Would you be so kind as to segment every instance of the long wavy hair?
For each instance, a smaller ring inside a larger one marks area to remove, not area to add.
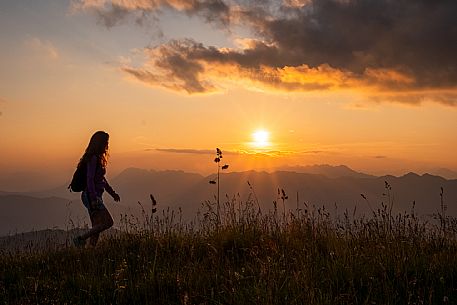
[[[109,134],[103,131],[98,131],[93,134],[85,151],[79,162],[78,167],[83,163],[87,163],[94,155],[96,156],[100,166],[105,169],[107,164],[109,155],[108,150],[108,146]]]

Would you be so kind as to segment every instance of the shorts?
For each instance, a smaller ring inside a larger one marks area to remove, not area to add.
[[[88,209],[89,213],[96,212],[94,211],[106,210],[102,197],[99,197],[97,196],[96,202],[94,207],[91,206],[90,200],[88,192],[84,191],[83,191],[81,195],[81,199],[85,207]]]

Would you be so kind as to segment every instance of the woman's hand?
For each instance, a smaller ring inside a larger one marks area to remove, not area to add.
[[[112,196],[115,202],[119,202],[121,200],[119,195],[116,193],[115,192]]]

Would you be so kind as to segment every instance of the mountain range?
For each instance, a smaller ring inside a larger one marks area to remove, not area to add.
[[[357,215],[366,215],[381,207],[381,202],[393,201],[393,212],[410,211],[414,202],[416,212],[420,215],[430,215],[439,211],[441,187],[443,190],[443,199],[449,215],[457,216],[457,180],[450,180],[429,174],[419,175],[411,173],[398,177],[392,176],[378,177],[357,172],[345,166],[316,165],[312,166],[288,168],[272,172],[262,172],[252,171],[223,173],[220,177],[220,202],[234,199],[241,203],[256,198],[263,210],[273,209],[275,201],[280,203],[279,208],[293,209],[315,206],[324,206],[333,213],[340,214],[346,209],[352,212],[355,207]],[[159,213],[168,208],[176,209],[181,208],[184,219],[193,219],[204,201],[216,201],[217,186],[208,182],[215,179],[215,175],[206,176],[180,171],[159,171],[134,168],[127,168],[109,182],[121,196],[122,200],[119,204],[114,203],[109,196],[105,194],[105,202],[115,219],[116,225],[120,223],[121,215],[128,215],[142,220],[141,208],[149,212],[152,207],[149,195],[153,194],[158,202]],[[71,193],[63,186],[37,192],[21,193],[0,192],[0,236],[5,235],[49,228],[58,228],[65,229],[87,225],[88,218],[79,198],[80,193]],[[281,200],[282,190],[287,194],[288,198],[283,204]]]

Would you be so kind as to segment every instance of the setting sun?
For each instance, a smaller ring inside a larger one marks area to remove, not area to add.
[[[265,130],[259,129],[260,130],[256,130],[252,135],[252,139],[253,139],[252,145],[258,148],[264,148],[270,145],[269,138],[270,134],[269,132]]]

